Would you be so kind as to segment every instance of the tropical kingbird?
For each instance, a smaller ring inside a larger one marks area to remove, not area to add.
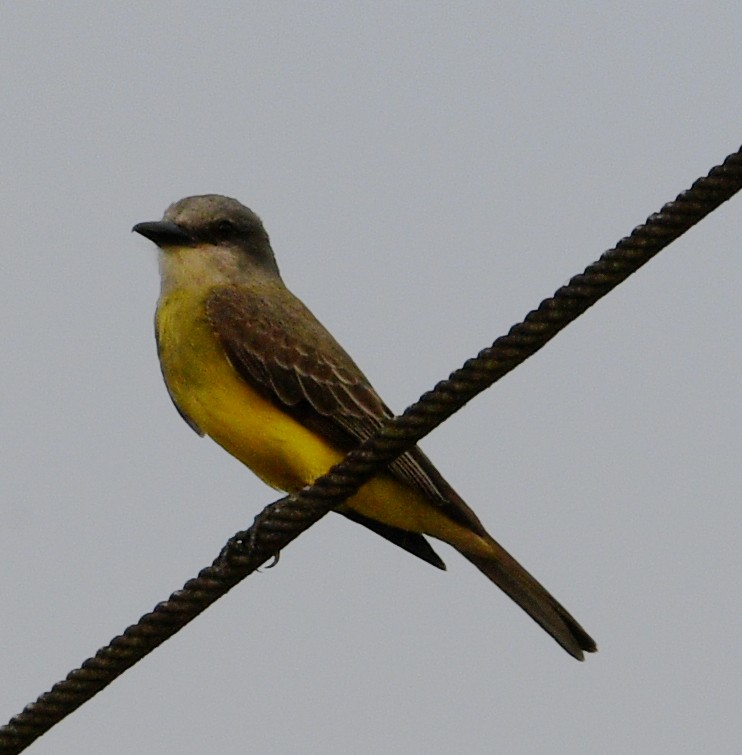
[[[161,221],[139,223],[132,229],[155,243],[160,249],[161,292],[156,313],[156,339],[162,372],[171,398],[185,421],[199,434],[209,436],[273,487],[291,493],[313,482],[393,415],[350,356],[282,282],[267,232],[258,216],[234,199],[218,195],[188,196],[168,207]],[[581,661],[584,653],[597,650],[594,641],[566,610],[489,535],[480,520],[416,446],[354,494],[338,511],[437,567],[446,568],[424,535],[449,543],[516,602],[570,654]]]

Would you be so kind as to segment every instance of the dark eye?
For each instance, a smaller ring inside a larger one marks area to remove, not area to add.
[[[216,222],[214,227],[217,232],[221,235],[231,235],[235,229],[234,224],[230,220],[226,219],[221,219]]]

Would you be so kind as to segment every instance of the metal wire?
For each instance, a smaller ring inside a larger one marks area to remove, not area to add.
[[[363,444],[310,487],[272,503],[259,514],[251,528],[232,537],[213,564],[130,627],[32,703],[0,729],[0,754],[18,753],[179,630],[249,574],[277,554],[296,537],[357,490],[364,483],[474,397],[544,346],[551,338],[641,266],[742,188],[742,149],[732,155],[655,214],[568,283],[487,348],[466,363]]]

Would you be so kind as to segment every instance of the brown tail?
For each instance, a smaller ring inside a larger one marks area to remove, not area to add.
[[[459,551],[473,564],[522,608],[571,655],[580,661],[584,660],[583,652],[595,652],[597,647],[594,641],[571,615],[511,556],[495,541],[489,538],[493,550],[490,558]]]

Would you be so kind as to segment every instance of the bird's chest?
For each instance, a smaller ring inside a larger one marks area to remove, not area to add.
[[[215,379],[214,367],[225,358],[207,320],[203,301],[180,293],[173,293],[159,302],[156,317],[157,346],[162,372],[169,390],[178,403],[192,393],[213,387]]]
[[[309,483],[339,459],[340,455],[323,441],[298,423],[244,380],[233,368],[208,322],[203,304],[177,294],[172,294],[160,302],[156,317],[159,353],[162,371],[170,395],[182,415],[201,432],[208,435],[272,486],[284,490],[292,490]]]

